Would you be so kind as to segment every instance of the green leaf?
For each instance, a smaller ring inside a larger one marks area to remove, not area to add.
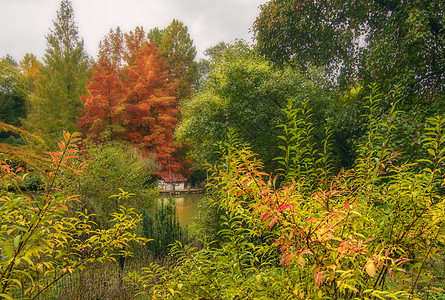
[[[10,246],[12,245],[6,245],[3,249],[6,254],[9,258],[12,258],[14,255],[14,251],[12,247]]]
[[[13,241],[15,249],[16,247],[16,250],[19,246],[21,238],[21,235],[19,235],[15,237]]]

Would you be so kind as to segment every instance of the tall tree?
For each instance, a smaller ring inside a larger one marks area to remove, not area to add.
[[[368,44],[364,57],[362,77],[367,81],[376,81],[386,89],[394,83],[402,82],[407,87],[408,100],[413,104],[420,103],[430,105],[437,96],[444,98],[445,86],[445,1],[439,0],[419,1],[421,0],[407,1],[398,0],[388,1],[379,1],[375,0],[370,3],[370,11],[368,20],[369,30],[366,40]]]
[[[146,154],[156,154],[157,161],[163,166],[177,170],[181,167],[176,158],[176,147],[173,135],[177,120],[177,102],[175,96],[175,83],[169,76],[169,67],[159,52],[156,46],[148,42],[143,29],[139,27],[127,34],[122,34],[119,29],[110,32],[101,43],[98,60],[93,66],[92,77],[88,84],[89,95],[82,99],[85,106],[79,119],[79,125],[90,138],[97,141],[116,139],[125,141],[140,149]]]
[[[407,88],[408,99],[412,104],[442,94],[445,89],[445,3],[441,0],[422,1],[418,0],[411,1],[395,0],[388,1],[374,0],[369,1],[347,0],[323,0],[319,1],[291,0],[272,0],[261,6],[261,12],[253,25],[259,51],[275,63],[293,62],[302,68],[310,64],[326,67],[336,74],[341,70],[339,79],[345,79],[342,83],[355,82],[358,78],[365,86],[370,82],[378,82],[386,91],[393,85],[402,82]]]
[[[88,77],[89,59],[84,49],[83,41],[78,34],[78,29],[74,20],[74,14],[70,0],[62,0],[56,18],[53,22],[53,27],[47,37],[47,48],[44,57],[44,63],[35,92],[30,95],[30,112],[24,125],[30,131],[39,135],[50,145],[55,145],[64,130],[73,132],[78,130],[76,118],[81,107],[81,97],[86,91],[86,81]]]
[[[125,133],[120,137],[137,145],[146,152],[151,152],[156,154],[158,162],[164,166],[168,166],[176,170],[180,167],[178,163],[172,160],[172,156],[175,150],[173,135],[177,120],[176,115],[178,111],[174,92],[175,86],[168,78],[168,66],[164,61],[155,46],[145,41],[140,50],[135,54],[131,64],[124,68],[123,84],[128,88],[125,100]]]
[[[342,68],[349,71],[355,57],[356,51],[357,39],[364,29],[362,22],[366,5],[364,1],[350,0],[323,0],[319,1],[289,0],[272,0],[261,6],[261,11],[253,26],[258,49],[269,59],[280,64],[290,62],[297,65],[303,70],[310,66],[323,66],[333,73]]]
[[[281,109],[285,108],[289,98],[293,99],[293,104],[299,108],[303,102],[308,102],[307,106],[313,109],[314,121],[318,133],[325,125],[325,118],[335,115],[330,92],[322,88],[323,82],[310,81],[300,73],[290,68],[280,69],[276,68],[266,61],[246,44],[240,42],[233,45],[220,45],[208,52],[212,55],[210,70],[207,80],[203,83],[203,87],[190,101],[186,101],[181,107],[182,121],[176,132],[179,140],[191,146],[190,156],[199,165],[206,162],[214,163],[216,158],[216,144],[220,141],[225,140],[229,128],[235,129],[241,142],[245,142],[252,146],[254,152],[260,154],[264,163],[269,170],[273,170],[277,166],[274,158],[280,155],[278,147],[281,130],[277,126],[285,122],[285,115]]]
[[[162,30],[156,28],[151,30],[148,35],[150,41],[156,45],[159,49],[161,54],[169,65],[170,68],[169,75],[177,81],[176,93],[178,101],[191,97],[193,85],[197,79],[197,65],[195,61],[196,53],[196,49],[188,32],[188,28],[180,21],[173,19],[169,26]]]
[[[82,98],[84,109],[81,110],[81,115],[78,119],[79,125],[88,137],[95,141],[104,140],[113,140],[116,136],[116,134],[124,130],[122,126],[124,107],[125,89],[122,83],[121,74],[124,52],[124,36],[118,27],[116,31],[110,30],[109,34],[100,42],[98,60],[93,64],[92,71],[92,77],[87,83],[88,95]]]

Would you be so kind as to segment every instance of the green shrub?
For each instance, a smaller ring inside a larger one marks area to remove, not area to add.
[[[161,202],[160,206],[156,206],[153,212],[144,211],[142,218],[143,237],[153,240],[147,244],[145,248],[149,251],[149,255],[153,258],[164,258],[169,252],[170,245],[177,241],[184,243],[188,243],[188,235],[187,231],[183,230],[179,222],[178,215],[177,215],[175,202],[173,198],[169,198],[167,203]]]
[[[67,187],[71,193],[79,195],[81,201],[78,209],[82,210],[86,208],[89,211],[97,215],[96,221],[101,228],[106,228],[111,213],[118,211],[119,206],[132,207],[140,211],[152,206],[156,194],[153,190],[145,189],[145,184],[147,179],[154,170],[154,159],[142,159],[136,151],[123,145],[114,143],[96,145],[90,144],[86,144],[82,161],[84,161],[83,170],[78,179],[70,181]],[[109,196],[119,193],[119,189],[122,189],[135,195],[122,201],[117,198],[109,198]]]
[[[431,258],[443,255],[445,236],[445,199],[441,189],[445,183],[441,168],[445,159],[445,118],[429,118],[422,143],[428,155],[417,161],[423,165],[421,171],[410,164],[396,164],[397,155],[390,147],[394,129],[394,120],[398,113],[393,106],[386,122],[375,121],[374,114],[380,95],[374,92],[368,98],[367,137],[359,147],[354,168],[342,171],[335,176],[319,166],[325,165],[327,154],[313,153],[307,143],[300,144],[313,160],[308,161],[304,176],[288,176],[285,170],[283,186],[278,184],[277,177],[262,171],[262,164],[250,150],[226,144],[223,161],[208,169],[211,175],[209,187],[222,215],[221,245],[217,246],[204,236],[200,237],[200,247],[177,244],[172,250],[178,263],[168,267],[152,264],[140,273],[132,273],[127,280],[135,284],[141,293],[157,298],[186,299],[190,298],[217,299],[417,299],[422,287],[435,276],[426,268]],[[286,151],[293,145],[289,142],[282,150]],[[329,149],[327,145],[318,149]]]
[[[78,135],[64,133],[64,141],[59,143],[60,151],[47,153],[49,157],[41,157],[40,161],[46,161],[45,176],[43,180],[45,189],[36,193],[23,192],[19,189],[15,191],[7,191],[6,187],[14,186],[17,181],[23,184],[24,175],[16,168],[10,166],[7,159],[0,158],[1,185],[0,194],[0,298],[11,299],[18,294],[27,299],[37,299],[45,294],[48,288],[56,282],[78,270],[82,270],[92,264],[116,260],[116,255],[127,256],[132,254],[124,248],[131,242],[140,243],[146,241],[133,233],[141,220],[132,208],[119,207],[117,211],[111,214],[108,230],[97,229],[91,215],[86,211],[69,211],[72,204],[78,200],[76,196],[65,194],[59,182],[58,177],[73,178],[80,172],[75,166],[78,159]],[[117,198],[124,202],[131,194],[122,191]],[[0,143],[0,148],[8,147]]]

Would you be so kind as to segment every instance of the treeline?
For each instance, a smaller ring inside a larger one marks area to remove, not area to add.
[[[174,141],[174,130],[178,123],[180,101],[190,97],[197,78],[196,50],[185,26],[182,22],[175,20],[164,29],[153,28],[147,35],[141,26],[128,33],[122,33],[119,28],[111,29],[109,33],[99,44],[99,53],[96,59],[91,59],[85,51],[83,41],[79,35],[70,1],[62,1],[51,31],[47,36],[47,47],[42,63],[33,54],[27,54],[18,65],[9,55],[2,59],[2,90],[1,121],[23,128],[43,138],[44,144],[38,146],[43,150],[53,150],[64,130],[71,132],[81,131],[85,137],[96,143],[104,143],[117,140],[140,150],[147,156],[156,157],[157,171],[162,171],[168,167],[175,171],[188,172],[181,146]],[[3,133],[3,142],[18,143],[12,135]]]
[[[365,132],[360,116],[365,112],[363,99],[369,92],[369,84],[377,84],[385,94],[395,90],[403,96],[397,108],[402,112],[395,121],[399,128],[395,142],[410,161],[423,154],[420,144],[426,117],[443,113],[443,21],[440,2],[416,3],[393,2],[389,3],[372,2],[331,1],[320,3],[293,1],[270,1],[261,7],[261,12],[253,26],[256,44],[250,46],[243,42],[221,43],[205,51],[207,59],[197,62],[195,48],[185,25],[176,19],[165,29],[153,28],[147,34],[141,26],[128,33],[122,33],[119,28],[114,29],[100,42],[98,57],[93,60],[86,54],[74,20],[74,13],[69,1],[63,1],[53,27],[47,37],[47,49],[42,63],[31,54],[26,55],[18,65],[9,55],[2,60],[2,103],[0,114],[2,121],[25,129],[42,137],[48,149],[60,139],[62,130],[77,131],[97,143],[120,140],[156,158],[159,171],[168,167],[188,175],[191,170],[202,169],[203,162],[215,162],[214,144],[223,139],[229,127],[237,130],[242,140],[250,144],[262,157],[267,169],[272,172],[277,166],[275,162],[278,127],[286,119],[281,111],[291,97],[295,107],[305,104],[311,110],[317,138],[321,138],[328,119],[333,132],[337,168],[351,167],[355,157],[356,142]],[[389,97],[381,109],[381,115],[386,114],[394,98]],[[2,133],[2,140],[17,143],[12,135]]]

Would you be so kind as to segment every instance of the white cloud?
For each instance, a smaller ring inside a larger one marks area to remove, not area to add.
[[[221,41],[229,42],[238,39],[252,40],[249,30],[259,12],[258,6],[267,0],[125,0],[72,0],[75,18],[79,28],[80,36],[84,39],[87,52],[92,56],[96,55],[99,41],[108,33],[109,29],[119,26],[125,32],[133,29],[137,26],[143,26],[146,31],[154,27],[165,28],[173,18],[180,20],[187,26],[192,39],[197,47],[198,56],[202,58],[202,52],[207,48],[216,44]],[[43,56],[46,46],[45,37],[48,33],[56,14],[60,0],[0,0],[0,57],[10,54],[18,61],[27,53],[35,53],[39,58]]]

